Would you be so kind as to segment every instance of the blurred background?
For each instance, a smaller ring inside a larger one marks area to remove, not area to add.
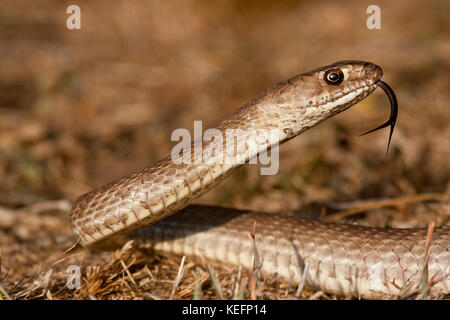
[[[196,202],[232,207],[269,211],[285,211],[316,216],[334,203],[409,196],[427,193],[449,194],[450,190],[450,77],[450,1],[355,1],[184,0],[176,1],[78,1],[81,11],[81,30],[68,30],[66,8],[77,1],[48,1],[0,0],[0,206],[9,209],[21,208],[43,200],[65,199],[72,201],[89,190],[151,164],[169,153],[176,143],[170,141],[171,132],[179,127],[193,130],[193,120],[203,120],[203,128],[214,127],[218,121],[271,85],[300,73],[341,60],[366,60],[380,65],[384,71],[383,79],[395,90],[399,103],[399,115],[389,154],[385,157],[389,129],[362,137],[358,135],[384,122],[389,116],[389,101],[380,89],[360,104],[294,139],[280,147],[280,172],[274,176],[260,176],[258,165],[246,166]],[[363,223],[380,226],[425,226],[430,218],[446,225],[450,215],[449,203],[440,201],[379,210],[378,218],[362,216]],[[33,252],[57,249],[75,239],[67,225],[66,215],[56,227],[40,227],[41,236],[32,231],[22,238],[10,229],[0,226],[0,244],[4,253],[4,264],[14,265],[13,252],[32,242],[37,244],[54,231],[52,238]],[[366,7],[375,3],[381,8],[381,30],[368,30]]]

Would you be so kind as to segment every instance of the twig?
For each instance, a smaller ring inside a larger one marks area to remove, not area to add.
[[[71,208],[71,203],[66,200],[50,200],[48,201],[43,201],[39,202],[17,209],[11,209],[3,207],[0,207],[0,225],[9,226],[13,224],[18,219],[18,214],[22,213],[35,214],[42,212],[53,210],[65,212],[69,212]]]
[[[393,199],[379,200],[371,201],[356,208],[345,210],[323,218],[326,222],[335,222],[343,219],[350,216],[373,209],[377,209],[385,207],[394,206],[404,205],[410,203],[435,200],[438,201],[446,201],[449,195],[441,194],[420,194],[422,195],[407,196]]]
[[[55,210],[66,212],[70,211],[72,205],[69,201],[65,200],[47,200],[49,201],[44,201],[38,202],[28,206],[19,209],[17,210],[21,212],[38,213],[46,211]]]

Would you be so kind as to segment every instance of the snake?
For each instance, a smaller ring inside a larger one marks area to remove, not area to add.
[[[256,254],[260,262],[259,271],[267,277],[273,275],[290,283],[297,283],[303,280],[306,287],[337,296],[371,299],[387,299],[399,296],[409,286],[418,286],[426,273],[430,291],[443,295],[450,294],[450,225],[435,228],[427,242],[427,228],[406,229],[365,227],[350,224],[328,223],[301,218],[285,213],[277,214],[191,204],[196,199],[218,184],[240,167],[266,152],[271,152],[281,144],[297,136],[310,128],[358,103],[379,87],[385,91],[391,101],[391,115],[388,121],[372,131],[391,125],[390,142],[397,115],[397,101],[393,90],[382,79],[382,68],[371,62],[349,60],[337,62],[293,77],[273,86],[239,108],[216,125],[217,138],[192,142],[191,147],[176,160],[171,154],[150,166],[97,188],[81,196],[74,202],[70,215],[70,224],[81,245],[92,250],[112,250],[132,238],[141,245],[160,253],[186,256],[220,265],[240,266],[250,269],[254,268]],[[225,135],[228,129],[245,135],[244,143],[238,148],[229,142],[237,138]],[[248,236],[256,222],[254,241]]]

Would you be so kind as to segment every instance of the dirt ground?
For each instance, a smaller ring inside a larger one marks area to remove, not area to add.
[[[193,120],[203,120],[203,128],[213,127],[221,119],[268,87],[291,76],[340,60],[367,60],[383,66],[384,80],[394,88],[399,102],[399,115],[389,154],[385,157],[388,129],[362,137],[357,136],[385,121],[389,113],[388,101],[380,90],[349,110],[291,140],[280,148],[280,172],[273,176],[260,176],[258,165],[245,166],[195,203],[274,212],[289,212],[313,218],[325,218],[341,211],[373,204],[346,219],[353,223],[383,227],[426,227],[430,220],[441,226],[450,224],[450,32],[450,1],[377,1],[381,9],[381,30],[369,30],[366,26],[368,1],[271,1],[267,0],[94,1],[80,1],[82,30],[68,30],[66,8],[75,1],[51,1],[1,0],[0,9],[0,298],[5,299],[206,299],[228,298],[294,299],[298,286],[270,279],[258,284],[254,295],[245,283],[249,271],[242,270],[242,284],[236,279],[237,270],[218,266],[197,265],[187,259],[178,285],[174,287],[181,261],[181,257],[165,257],[144,252],[129,245],[116,252],[95,253],[79,249],[69,256],[60,256],[77,241],[67,222],[71,204],[80,194],[151,164],[169,153],[175,142],[170,141],[171,132],[178,127],[193,130]],[[73,290],[67,286],[67,268],[72,265],[81,267],[81,287]],[[330,295],[305,291],[301,298],[335,299]],[[384,205],[376,205],[387,199],[393,200]],[[219,294],[214,278],[221,284]]]

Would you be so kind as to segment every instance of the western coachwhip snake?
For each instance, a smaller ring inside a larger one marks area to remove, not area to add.
[[[380,86],[388,93],[381,79],[382,69],[371,63],[359,61],[343,61],[296,76],[269,89],[220,122],[216,128],[223,134],[223,141],[213,140],[202,142],[203,162],[192,161],[198,154],[195,148],[181,159],[189,160],[178,164],[169,156],[144,169],[94,190],[78,198],[71,211],[71,224],[82,245],[99,250],[115,247],[134,230],[142,229],[132,235],[157,251],[197,257],[221,263],[251,267],[253,262],[253,249],[248,233],[255,220],[257,224],[256,241],[264,275],[276,274],[283,279],[299,282],[307,262],[309,267],[306,277],[306,285],[332,294],[366,298],[387,298],[395,296],[407,285],[420,279],[424,265],[426,229],[381,229],[338,224],[329,224],[287,216],[201,206],[190,206],[175,216],[165,219],[186,206],[225,178],[241,165],[261,153],[298,135],[304,131],[359,102]],[[450,225],[434,229],[429,253],[428,273],[435,283],[430,289],[443,294],[450,294]],[[212,152],[219,142],[226,144],[226,129],[239,129],[246,133],[244,148]],[[263,130],[272,130],[276,135],[259,135]],[[385,125],[395,123],[396,114]],[[243,161],[229,161],[234,156]],[[217,156],[222,156],[222,162],[217,161]],[[143,228],[159,221],[155,226]]]

